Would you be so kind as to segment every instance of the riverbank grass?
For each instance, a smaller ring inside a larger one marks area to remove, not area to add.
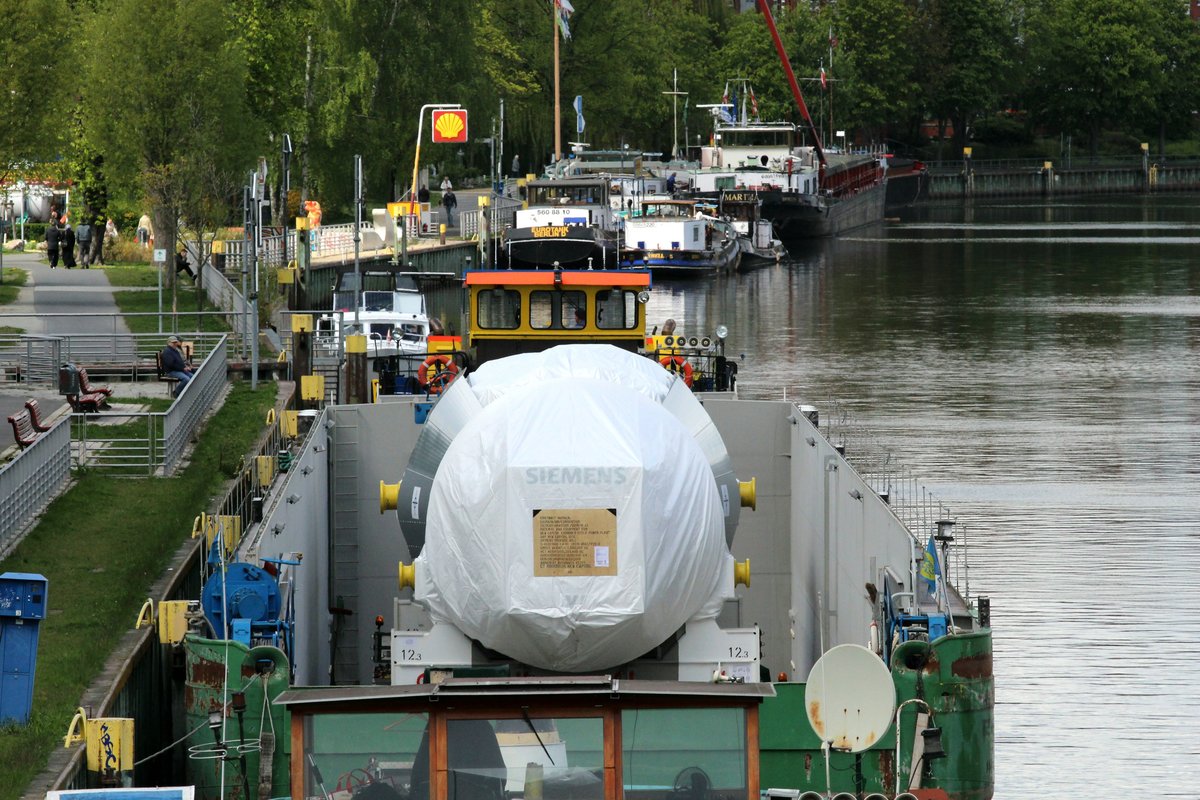
[[[0,727],[0,800],[16,800],[44,766],[51,751],[62,744],[67,727],[86,688],[96,678],[119,639],[133,626],[136,614],[182,542],[189,538],[194,518],[209,507],[226,480],[237,472],[227,454],[248,452],[262,431],[262,420],[275,402],[278,385],[266,381],[254,392],[244,383],[234,383],[227,399],[200,436],[187,467],[175,477],[130,480],[83,470],[69,490],[52,503],[30,534],[0,566],[0,571],[40,573],[48,579],[49,614],[41,624],[32,716],[29,725]]]

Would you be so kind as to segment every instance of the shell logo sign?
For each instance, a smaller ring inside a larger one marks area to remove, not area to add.
[[[461,143],[467,141],[467,109],[455,109],[453,110],[433,110],[433,143]]]

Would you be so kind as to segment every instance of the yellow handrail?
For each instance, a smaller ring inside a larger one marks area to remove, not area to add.
[[[154,609],[154,603],[152,598],[148,598],[141,608],[135,621],[135,629],[139,629],[144,626],[148,626],[153,624],[155,618]]]
[[[66,735],[64,738],[64,748],[68,749],[76,744],[82,744],[84,740],[83,730],[86,723],[86,711],[81,707],[79,707],[70,724]]]

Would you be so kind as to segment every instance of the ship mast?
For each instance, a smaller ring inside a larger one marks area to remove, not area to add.
[[[820,141],[820,134],[813,121],[802,95],[783,45],[775,25],[767,0],[757,0],[758,8],[767,24],[795,100],[813,138],[815,152],[822,168],[828,164]]]

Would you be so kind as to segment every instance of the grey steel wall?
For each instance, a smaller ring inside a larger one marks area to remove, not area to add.
[[[34,443],[25,449],[14,459],[0,468],[0,558],[19,542],[18,536],[25,528],[66,485],[70,477],[71,443],[69,417],[59,420],[50,430],[40,435]]]
[[[245,559],[257,563],[258,558],[281,558],[293,560],[297,554],[302,556],[294,584],[296,645],[295,650],[295,681],[297,685],[325,685],[330,681],[325,665],[329,663],[330,647],[329,536],[329,504],[327,488],[329,484],[329,446],[326,425],[328,411],[315,418],[305,444],[278,488],[273,488],[252,556]]]
[[[345,406],[327,409],[334,424],[331,434],[332,551],[330,555],[332,603],[353,613],[342,616],[334,647],[335,680],[344,683],[371,683],[373,670],[371,635],[376,614],[385,616],[384,631],[392,626],[393,599],[399,592],[397,581],[397,563],[410,560],[394,511],[380,514],[379,481],[398,482],[421,429],[415,419],[413,397],[373,405]]]
[[[758,479],[758,510],[743,510],[733,548],[736,559],[751,558],[752,586],[739,588],[741,624],[762,625],[764,664],[774,673],[785,671],[802,680],[822,653],[821,618],[828,618],[825,648],[844,642],[867,643],[872,612],[864,585],[878,582],[877,570],[889,564],[907,584],[914,550],[912,536],[884,501],[790,401],[731,401],[705,398],[705,406],[721,432],[740,480]],[[787,608],[779,599],[791,597]]]

